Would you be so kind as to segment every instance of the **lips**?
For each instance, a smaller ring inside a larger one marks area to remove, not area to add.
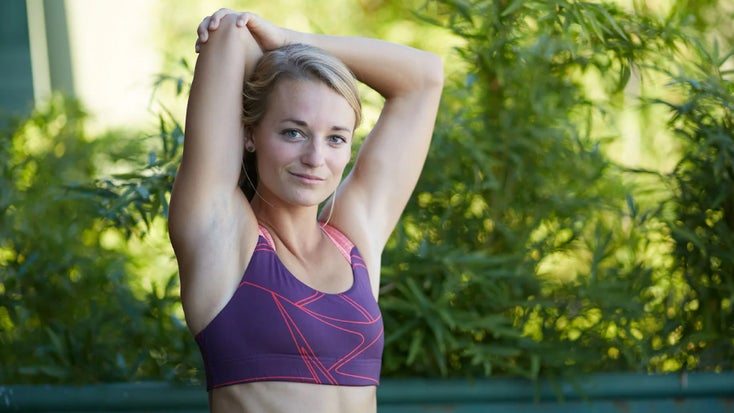
[[[288,172],[292,175],[301,180],[314,183],[324,181],[324,179],[317,176],[306,174],[290,172]]]

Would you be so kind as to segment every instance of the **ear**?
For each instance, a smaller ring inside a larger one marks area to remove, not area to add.
[[[253,128],[251,127],[246,127],[244,132],[245,150],[249,152],[254,152],[255,150],[254,137]]]

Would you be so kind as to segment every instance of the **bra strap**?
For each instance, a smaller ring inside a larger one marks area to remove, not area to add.
[[[258,224],[258,231],[260,235],[264,237],[270,246],[271,248],[275,249],[275,246],[274,241],[271,235],[267,229],[267,228],[262,225]]]
[[[334,227],[325,223],[320,226],[327,236],[331,239],[342,254],[346,258],[348,262],[351,262],[351,252],[355,245],[340,231]]]
[[[342,255],[346,258],[348,262],[351,262],[351,252],[355,245],[340,231],[331,225],[326,224],[322,224],[321,228],[324,232],[335,245]],[[271,248],[275,249],[274,241],[267,228],[262,225],[258,224],[258,233],[265,238]]]

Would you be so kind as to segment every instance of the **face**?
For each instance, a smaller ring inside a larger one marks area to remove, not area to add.
[[[351,146],[355,116],[353,109],[343,97],[322,83],[314,81],[280,80],[270,95],[267,110],[263,118],[253,130],[252,139],[256,148],[258,168],[258,191],[266,200],[275,200],[297,206],[316,206],[334,192],[341,179],[342,173],[351,156]]]

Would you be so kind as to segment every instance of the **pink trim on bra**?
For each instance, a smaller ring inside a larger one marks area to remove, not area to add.
[[[340,231],[336,228],[328,224],[324,224],[320,226],[325,233],[334,243],[342,254],[344,255],[348,262],[352,262],[351,256],[351,252],[355,245]]]
[[[321,228],[327,236],[335,245],[340,252],[350,264],[352,261],[351,252],[355,245],[338,229],[328,224],[320,224]],[[275,243],[270,233],[266,227],[258,223],[258,233],[263,236],[272,248],[275,250]]]
[[[267,228],[260,224],[258,224],[258,229],[259,235],[262,235],[266,240],[270,246],[271,247],[275,250],[275,245],[272,237]]]

